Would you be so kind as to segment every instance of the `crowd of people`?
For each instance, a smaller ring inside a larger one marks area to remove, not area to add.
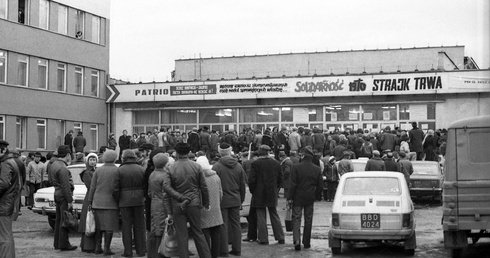
[[[0,257],[11,257],[15,255],[11,225],[21,206],[20,195],[23,188],[29,193],[26,197],[26,206],[33,207],[32,194],[40,188],[50,186],[55,188],[56,215],[54,248],[63,251],[76,250],[77,246],[70,244],[67,228],[62,227],[62,212],[72,208],[73,183],[67,165],[85,162],[86,169],[79,175],[88,189],[81,213],[79,232],[85,232],[86,211],[94,211],[97,232],[91,237],[83,235],[80,245],[82,252],[93,252],[97,254],[112,255],[111,244],[113,233],[119,229],[119,217],[122,222],[123,257],[133,256],[133,243],[137,256],[162,257],[158,250],[167,222],[172,219],[176,229],[180,257],[189,257],[187,226],[188,222],[200,257],[225,257],[229,255],[241,256],[241,241],[249,241],[264,245],[269,245],[266,218],[268,210],[274,238],[280,244],[285,244],[285,236],[277,209],[280,189],[284,189],[284,197],[292,207],[293,229],[293,243],[296,250],[310,247],[314,203],[323,197],[327,201],[333,200],[339,179],[345,173],[353,171],[351,159],[362,157],[369,158],[365,170],[399,171],[409,177],[412,172],[410,160],[437,160],[445,154],[445,130],[423,132],[414,122],[410,131],[386,128],[380,133],[358,130],[327,132],[317,128],[274,128],[263,131],[248,129],[238,134],[233,130],[221,133],[205,128],[195,128],[189,133],[179,134],[164,128],[133,138],[124,130],[117,143],[114,134],[110,134],[107,144],[97,151],[84,152],[86,142],[81,131],[74,140],[71,131],[65,136],[65,144],[58,147],[57,151],[44,157],[39,153],[31,153],[25,158],[17,151],[8,151],[8,142],[0,141],[2,153],[0,157],[2,180],[0,214],[0,226],[3,233],[0,238]],[[252,196],[248,219],[249,225],[246,238],[241,240],[240,213],[247,185]],[[303,239],[300,231],[301,219],[304,213]],[[115,152],[119,144],[119,153]]]

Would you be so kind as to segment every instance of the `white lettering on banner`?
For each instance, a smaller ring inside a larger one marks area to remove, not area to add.
[[[142,95],[142,96],[151,95],[168,95],[169,92],[168,89],[142,89],[140,90],[135,90],[135,96]]]
[[[226,84],[220,85],[219,89],[219,93],[251,93],[272,92],[285,92],[284,89],[289,85],[286,83],[254,83],[252,84]]]

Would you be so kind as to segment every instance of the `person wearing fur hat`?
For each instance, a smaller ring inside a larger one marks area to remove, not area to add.
[[[246,175],[241,165],[239,164],[237,159],[231,156],[232,148],[228,143],[225,142],[220,145],[218,150],[221,157],[217,163],[212,168],[217,174],[222,182],[223,194],[223,199],[221,203],[221,210],[224,226],[221,233],[221,254],[226,254],[241,255],[241,238],[240,215],[240,207],[245,199],[246,183]],[[228,242],[232,243],[231,251],[228,250]],[[230,228],[231,234],[228,234]]]
[[[315,200],[321,200],[321,195],[323,188],[323,181],[320,167],[312,163],[314,152],[309,146],[302,149],[301,153],[303,157],[299,164],[293,165],[291,173],[291,180],[287,197],[288,202],[293,204],[292,218],[293,222],[293,239],[295,250],[301,250],[301,246],[300,242],[301,234],[300,230],[301,226],[301,216],[304,212],[304,224],[303,237],[302,241],[304,248],[310,248],[311,233],[314,208],[314,204]]]
[[[175,145],[176,157],[177,158],[174,164],[170,166],[169,171],[170,180],[166,182],[167,186],[171,187],[176,191],[186,197],[187,201],[177,199],[172,196],[172,205],[170,205],[170,215],[173,219],[177,234],[179,257],[184,258],[189,257],[188,246],[188,237],[187,222],[189,222],[193,237],[199,256],[203,258],[210,258],[211,254],[204,235],[201,228],[201,208],[209,209],[209,194],[203,171],[200,165],[194,162],[189,160],[188,155],[192,149],[188,143],[179,143]]]
[[[89,200],[89,194],[92,178],[95,171],[98,160],[98,155],[94,153],[89,153],[86,158],[86,169],[80,173],[80,177],[82,181],[85,185],[87,189],[82,208],[80,215],[80,220],[79,225],[78,232],[83,233],[85,232],[85,228],[86,220],[88,210]],[[95,236],[89,236],[82,234],[80,246],[82,252],[93,253],[95,250]]]
[[[252,194],[251,206],[256,208],[257,219],[258,239],[259,244],[265,245],[269,245],[266,215],[266,209],[268,209],[275,240],[277,240],[279,244],[285,244],[284,233],[279,216],[277,212],[278,199],[277,190],[282,182],[282,176],[280,164],[279,162],[269,156],[271,149],[268,145],[260,145],[258,152],[259,158],[252,163],[250,176],[248,180],[250,191]]]

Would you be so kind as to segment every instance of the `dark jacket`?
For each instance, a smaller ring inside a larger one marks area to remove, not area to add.
[[[237,159],[230,156],[224,156],[213,166],[212,170],[215,170],[221,181],[223,196],[221,203],[221,208],[225,208],[238,207],[242,204],[245,198],[246,184],[245,180],[247,177],[242,166],[238,163]]]
[[[424,134],[422,130],[416,127],[409,131],[410,145],[410,150],[413,152],[422,152],[423,150],[422,142],[424,137]]]
[[[83,152],[84,148],[86,145],[86,139],[82,136],[80,135],[74,138],[73,145],[75,149],[75,152]]]
[[[200,145],[200,138],[198,133],[193,131],[190,133],[189,133],[187,142],[191,147],[191,151],[195,153],[195,152],[199,151]]]
[[[365,171],[385,171],[385,164],[383,160],[379,157],[374,157],[370,159],[369,159],[366,164]]]
[[[281,167],[281,171],[283,179],[283,184],[282,182],[281,187],[288,189],[290,184],[291,178],[291,174],[292,168],[294,164],[292,160],[288,157],[287,158],[286,158],[280,163]]]
[[[121,135],[119,138],[119,146],[121,150],[129,149],[130,148],[130,144],[132,137],[128,135],[124,136],[125,135]]]
[[[325,162],[324,165],[323,176],[325,176],[326,180],[327,181],[332,182],[336,182],[339,180],[339,176],[336,167],[336,165],[329,162]]]
[[[385,170],[388,171],[397,172],[399,171],[399,167],[398,165],[393,158],[387,158],[384,162],[385,166]]]
[[[114,199],[119,203],[119,207],[125,207],[144,206],[144,193],[143,189],[144,185],[144,169],[139,165],[137,163],[135,159],[131,159],[126,161],[119,167],[118,167],[116,176],[114,178],[112,185],[113,192],[112,194]]]
[[[380,149],[383,151],[388,149],[392,151],[394,150],[396,139],[396,135],[393,134],[388,132],[384,132],[380,137]]]
[[[68,145],[70,149],[70,152],[74,151],[73,150],[73,138],[71,134],[69,133],[68,132],[65,136],[64,141],[64,145]]]
[[[16,201],[19,194],[21,190],[22,184],[19,169],[16,163],[13,158],[12,154],[5,154],[0,157],[0,216],[10,216],[13,214],[15,205],[17,205]]]
[[[88,201],[94,209],[118,209],[118,203],[114,199],[112,195],[112,183],[114,179],[117,174],[117,167],[111,163],[107,163],[102,166],[97,168],[94,173],[92,179],[90,186],[89,197]]]
[[[277,161],[267,156],[262,156],[253,162],[249,179],[249,187],[252,194],[251,206],[260,208],[271,207],[276,207],[278,203],[278,199],[277,192],[278,187],[282,182],[282,175],[280,165]]]
[[[293,165],[291,177],[291,182],[289,188],[287,199],[289,200],[293,200],[293,206],[308,206],[314,203],[315,200],[320,200],[323,187],[323,183],[321,171],[320,167],[313,164],[310,157],[306,155],[306,157],[302,159],[300,163]]]
[[[57,198],[62,198],[70,204],[73,200],[72,196],[74,187],[70,171],[67,168],[67,163],[60,159],[56,159],[49,167],[48,175],[50,173],[52,182],[51,182],[55,189],[54,195],[56,201]]]
[[[209,207],[209,195],[203,171],[200,165],[195,162],[189,160],[187,156],[178,158],[170,167],[169,170],[170,182],[166,180],[166,184],[170,183],[174,190],[191,200],[188,206]],[[172,202],[174,207],[177,205],[177,202]]]

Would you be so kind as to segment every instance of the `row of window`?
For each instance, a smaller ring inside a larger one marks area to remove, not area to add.
[[[48,119],[36,118],[36,127],[35,132],[29,131],[28,135],[27,118],[25,117],[16,117],[15,144],[15,148],[21,149],[32,148],[43,150],[47,150],[48,132]],[[90,137],[85,136],[87,140],[87,147],[89,148],[98,149],[98,124],[90,124]],[[66,130],[65,128],[66,122],[57,120],[59,128],[55,128],[60,134],[58,137],[59,142],[56,142],[53,146],[64,144],[64,135]],[[0,115],[0,139],[5,141],[6,137],[5,127],[6,129],[6,120],[4,115]],[[82,131],[83,125],[81,122],[73,122],[74,138],[78,132]],[[30,143],[27,146],[27,135],[31,136],[36,135],[35,142]],[[12,142],[9,147],[14,148]],[[55,130],[52,127],[51,130]]]
[[[74,84],[74,89],[67,90],[68,64],[50,60],[0,50],[0,83],[10,84],[22,86],[26,86],[42,89],[46,89],[85,95],[85,94],[99,98],[100,71],[80,66],[74,66],[73,75],[73,80],[68,80]],[[13,74],[17,73],[14,79],[7,78],[9,73],[8,64],[12,64]],[[90,88],[90,92],[85,92],[84,86],[88,83]],[[10,53],[14,60],[9,60],[8,56]],[[30,75],[31,70],[34,70],[33,76]],[[54,67],[50,71],[50,65]],[[87,78],[84,74],[88,73]],[[37,77],[35,75],[37,71]],[[15,65],[17,69],[15,70]]]
[[[8,18],[9,2],[13,3],[17,2],[18,9],[17,10],[18,14],[17,22],[28,25],[36,26],[43,29],[53,31],[61,34],[68,35],[70,30],[75,34],[69,36],[72,36],[81,39],[85,39],[97,44],[101,44],[101,21],[103,18],[87,13],[83,11],[71,8],[52,1],[44,0],[16,0],[12,1],[6,0],[0,0],[0,18],[6,19]],[[74,15],[73,19],[70,19],[70,10],[74,10]],[[73,27],[73,29],[69,29],[69,25]]]

